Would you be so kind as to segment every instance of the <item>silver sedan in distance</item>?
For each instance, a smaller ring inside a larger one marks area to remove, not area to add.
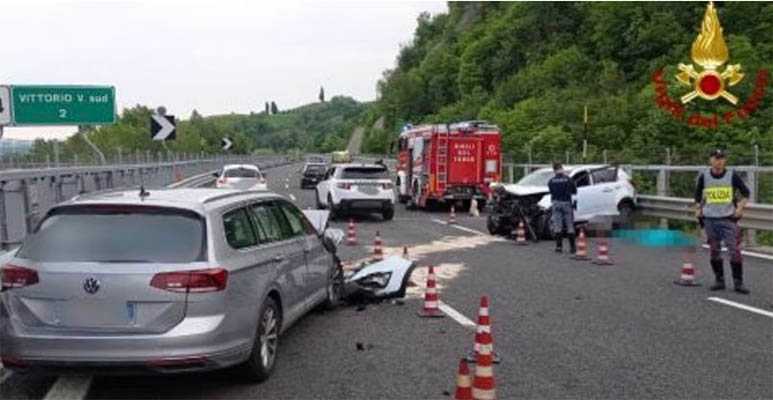
[[[218,188],[250,190],[267,190],[267,184],[264,173],[255,165],[249,164],[232,164],[224,166],[219,172],[212,173],[217,178],[214,185]]]
[[[266,380],[274,367],[281,333],[306,312],[319,305],[336,303],[339,291],[334,279],[340,271],[331,251],[344,234],[337,230],[323,231],[308,220],[302,211],[279,195],[263,191],[203,189],[173,189],[148,192],[138,190],[89,195],[52,207],[39,225],[2,269],[0,332],[2,363],[13,369],[37,369],[47,371],[82,369],[104,372],[155,372],[166,373],[215,369],[238,365],[238,369],[255,381]]]

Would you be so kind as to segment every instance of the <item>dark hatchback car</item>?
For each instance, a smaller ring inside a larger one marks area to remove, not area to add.
[[[322,180],[326,170],[327,166],[325,163],[306,163],[303,168],[301,172],[301,181],[300,185],[303,190],[309,187],[314,187]]]

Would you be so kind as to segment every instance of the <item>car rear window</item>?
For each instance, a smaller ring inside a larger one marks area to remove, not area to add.
[[[305,171],[307,173],[319,173],[324,172],[326,166],[322,165],[307,165]]]
[[[230,169],[225,170],[225,178],[259,178],[260,176],[259,171],[253,169],[245,168],[236,168]]]
[[[18,253],[19,257],[40,262],[96,262],[181,263],[206,260],[206,232],[204,218],[193,212],[159,207],[97,205],[93,206],[64,207],[52,210],[40,225],[37,231],[28,237]]]
[[[341,179],[389,179],[388,174],[386,168],[364,167],[348,167],[343,170],[342,174]]]

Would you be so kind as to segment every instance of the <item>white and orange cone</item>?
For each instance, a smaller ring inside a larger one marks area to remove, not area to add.
[[[350,246],[353,246],[357,244],[357,240],[355,227],[354,220],[350,218],[348,226],[346,244]]]
[[[470,374],[469,368],[464,360],[460,360],[458,370],[456,381],[456,388],[454,396],[454,400],[473,400],[472,393],[472,378]]]
[[[590,259],[588,255],[588,244],[586,236],[584,230],[581,229],[577,238],[576,252],[572,259],[577,260],[585,261]]]
[[[474,400],[492,400],[496,399],[495,382],[493,371],[493,339],[490,332],[484,332],[480,334],[480,347],[476,357],[476,364],[472,391]],[[481,300],[482,304],[484,300],[489,301],[485,296]]]
[[[450,209],[450,212],[448,220],[448,224],[456,224],[456,220],[455,207],[452,205]]]
[[[593,264],[600,265],[614,265],[614,263],[611,259],[609,255],[609,246],[607,238],[603,238],[599,241],[597,253],[597,258],[593,262]]]
[[[419,316],[427,318],[441,318],[445,315],[439,310],[439,297],[436,286],[436,279],[433,266],[429,266],[428,271],[424,301],[423,308],[418,311]]]
[[[520,221],[515,231],[515,237],[516,235],[515,244],[519,245],[523,246],[528,245],[525,234],[525,226],[523,222],[524,221]]]
[[[480,351],[482,334],[485,333],[491,334],[491,323],[489,311],[489,301],[487,296],[482,296],[480,302],[479,310],[473,349],[466,357],[466,361],[471,362],[475,362]],[[493,357],[493,362],[498,363],[500,362],[499,358],[493,350],[493,344],[491,350]]]
[[[674,281],[676,285],[691,287],[700,286],[700,284],[695,281],[695,269],[693,263],[689,259],[685,258],[681,270],[679,279]]]
[[[373,261],[382,261],[383,259],[383,253],[382,242],[379,231],[376,231],[376,235],[374,241],[373,257],[372,258]]]

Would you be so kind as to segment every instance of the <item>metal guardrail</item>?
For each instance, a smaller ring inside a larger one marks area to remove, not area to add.
[[[695,222],[694,201],[691,199],[648,195],[638,195],[638,207],[643,215],[655,217]],[[752,203],[748,203],[744,211],[744,217],[738,222],[742,228],[769,231],[773,231],[773,205]]]
[[[20,242],[35,225],[38,219],[42,215],[52,206],[77,195],[97,191],[144,186],[151,188],[164,186],[190,176],[218,169],[227,163],[253,163],[265,168],[286,164],[288,160],[283,156],[270,155],[265,156],[233,156],[184,161],[174,161],[132,164],[57,168],[0,170],[0,248]]]

